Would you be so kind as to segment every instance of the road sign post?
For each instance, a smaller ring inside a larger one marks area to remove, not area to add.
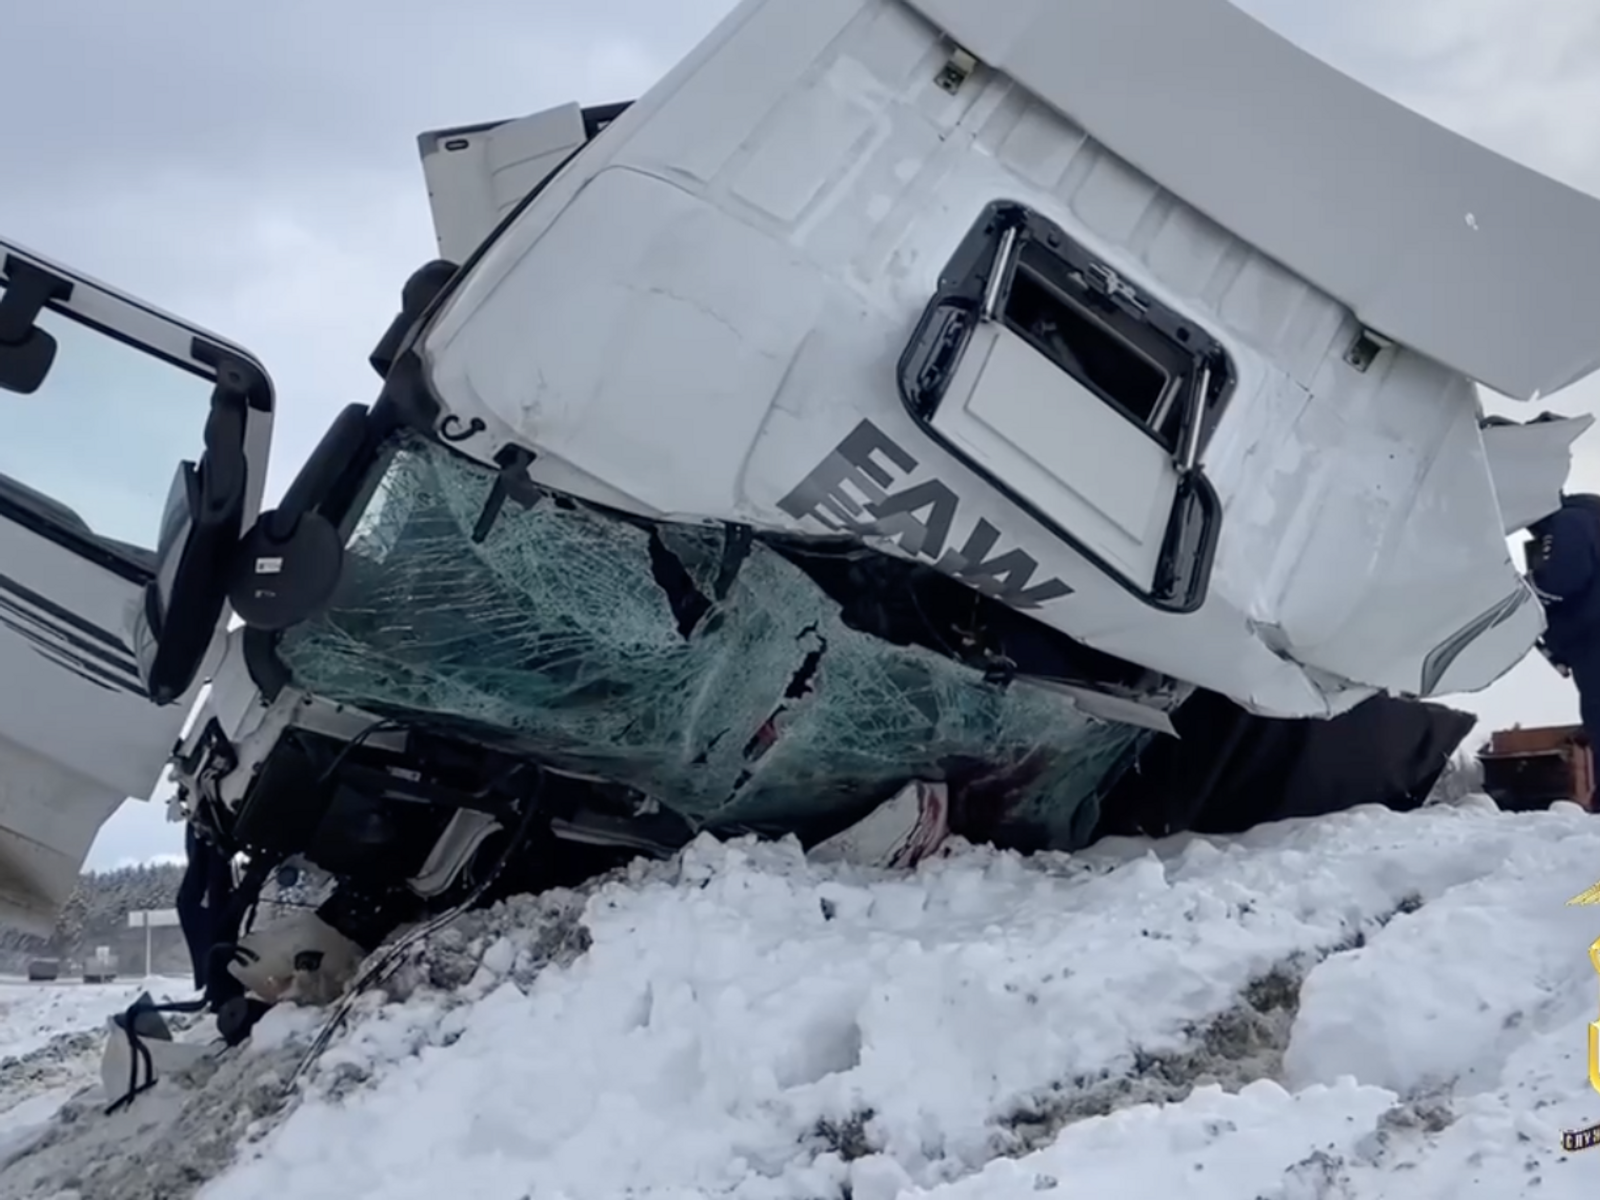
[[[153,974],[152,929],[158,927],[170,927],[179,925],[177,909],[157,909],[153,910],[134,910],[129,912],[129,928],[143,928],[145,932],[145,977],[149,978]]]

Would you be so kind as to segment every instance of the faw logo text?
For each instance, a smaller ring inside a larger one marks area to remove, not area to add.
[[[978,518],[957,549],[952,540],[961,503],[955,491],[935,478],[890,492],[897,471],[902,478],[916,470],[919,461],[868,420],[864,420],[778,504],[790,517],[815,520],[831,530],[893,540],[904,553],[932,562],[936,568],[1015,608],[1034,608],[1072,593],[1072,588],[1056,577],[1033,583],[1039,563],[1018,547],[995,554],[1002,533],[985,519]]]

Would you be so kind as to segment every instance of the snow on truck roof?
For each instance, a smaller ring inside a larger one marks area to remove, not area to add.
[[[1496,154],[1366,87],[1279,36],[1225,0],[907,0],[979,60],[1007,74],[1167,190],[1353,310],[1364,325],[1516,400],[1557,391],[1600,368],[1600,201]]]

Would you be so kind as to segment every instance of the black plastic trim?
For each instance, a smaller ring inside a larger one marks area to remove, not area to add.
[[[581,110],[587,138],[591,141],[602,132],[633,105],[633,100],[585,107]]]
[[[632,106],[633,101],[620,102],[582,107],[580,112],[584,122],[586,137],[592,139],[615,119]],[[478,134],[492,131],[520,119],[512,117],[428,131],[421,136],[436,138],[468,137]]]
[[[54,302],[63,303],[69,300],[74,289],[74,282],[13,253],[7,253],[4,259],[2,274],[6,282],[6,289],[0,296],[0,344],[14,346],[22,344],[34,330],[38,315]]]
[[[386,378],[393,366],[399,349],[404,343],[410,328],[459,269],[459,264],[443,259],[435,259],[425,264],[412,273],[403,287],[401,307],[369,356],[368,361],[380,379]]]
[[[233,563],[242,533],[250,482],[250,466],[246,453],[249,413],[271,389],[265,375],[251,361],[197,336],[191,343],[191,355],[214,370],[216,379],[204,433],[205,448],[197,466],[187,468],[189,528],[180,546],[160,548],[159,554],[177,553],[178,559],[164,593],[160,576],[145,586],[144,616],[155,638],[154,652],[144,666],[151,700],[161,706],[181,698],[195,679],[224,612]]]
[[[247,671],[266,703],[274,703],[292,682],[292,676],[276,652],[277,632],[245,627],[242,633],[241,647]]]
[[[253,411],[272,412],[273,400],[272,386],[263,369],[250,358],[201,335],[195,335],[191,341],[190,352],[194,360],[210,367],[219,381],[225,367],[231,367],[239,372],[243,380],[247,406]]]
[[[936,430],[931,422],[975,331],[1001,243],[1008,230],[1016,230],[1017,248],[1010,261],[1015,265],[1025,244],[1040,246],[1074,272],[1089,274],[1104,266],[1054,222],[1017,201],[997,200],[988,205],[947,262],[934,294],[921,315],[897,362],[897,386],[905,409],[924,434],[994,486],[1006,498],[1136,598],[1153,608],[1177,615],[1195,612],[1205,603],[1222,520],[1221,500],[1198,462],[1180,477],[1153,585],[1149,591],[1134,583],[1070,532]],[[1206,367],[1211,373],[1198,445],[1201,449],[1232,394],[1237,375],[1222,344],[1194,323],[1141,292],[1137,318],[1191,358],[1190,370],[1180,385],[1192,392]],[[1167,443],[1118,404],[1109,406],[1171,453]],[[999,291],[1002,312],[1012,283],[1008,274]]]
[[[261,394],[252,396],[251,408],[267,412],[274,411],[274,392],[270,379],[246,350],[226,344],[185,321],[156,309],[134,297],[91,284],[98,291],[112,300],[141,312],[160,322],[190,335],[192,346],[206,346],[217,356],[225,356],[246,366],[250,374],[262,382]],[[197,369],[194,361],[180,359],[147,342],[133,338],[118,329],[91,318],[62,302],[52,302],[47,306],[50,311],[147,355],[204,378],[206,373]],[[6,286],[9,282],[4,270],[0,268],[0,286]],[[36,266],[32,259],[18,254],[18,261]]]

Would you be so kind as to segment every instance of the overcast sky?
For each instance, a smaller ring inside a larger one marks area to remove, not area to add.
[[[519,115],[573,99],[592,104],[635,97],[711,28],[732,0],[592,0],[576,5],[540,0],[339,0],[145,0],[137,4],[12,4],[7,12],[0,132],[0,232],[229,336],[258,352],[275,376],[280,399],[270,492],[275,496],[338,408],[375,392],[366,356],[394,311],[400,282],[435,251],[414,136],[427,129]],[[1244,0],[1243,7],[1321,57],[1438,121],[1566,182],[1600,195],[1600,6],[1592,0]],[[1474,738],[1500,725],[1575,720],[1576,704],[1569,686],[1535,657],[1484,694],[1455,701],[1484,717]],[[98,868],[178,850],[182,842],[154,805],[129,804],[108,824],[90,860]],[[1600,433],[1581,441],[1573,485],[1600,491]],[[1545,400],[1561,413],[1597,411],[1600,382]]]

